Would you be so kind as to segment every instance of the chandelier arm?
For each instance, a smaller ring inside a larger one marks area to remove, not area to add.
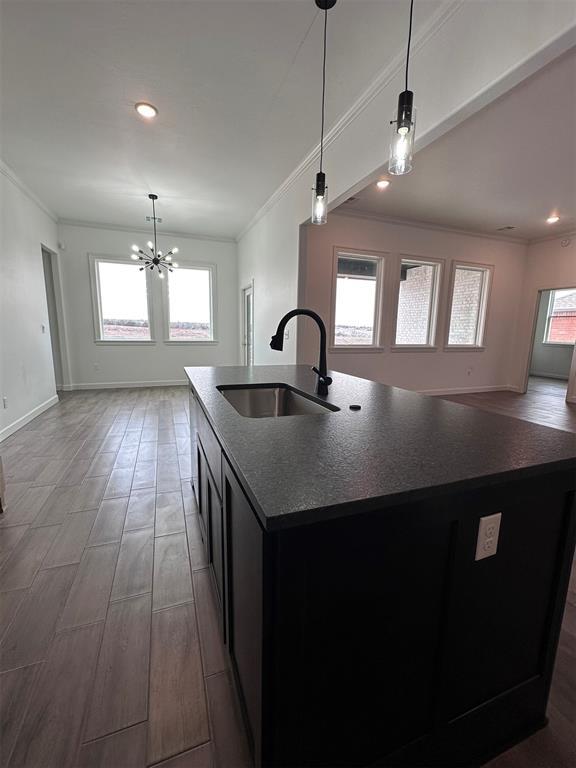
[[[154,241],[154,251],[157,252],[157,240],[156,223],[155,202],[154,198],[152,199],[153,215],[153,219]]]

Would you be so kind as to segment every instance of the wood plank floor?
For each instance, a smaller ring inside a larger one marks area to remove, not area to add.
[[[480,409],[518,418],[554,428],[572,432],[576,432],[576,404],[569,404],[565,401],[567,386],[566,381],[538,377],[530,377],[527,394],[520,394],[508,391],[483,392],[449,396],[442,397],[443,399],[476,407]]]
[[[8,485],[8,506],[0,522],[0,765],[7,768],[144,768],[149,765],[178,768],[249,768],[250,760],[226,656],[220,640],[190,480],[187,390],[179,387],[67,393],[57,405],[0,444]],[[576,768],[576,572],[574,568],[550,700],[549,727],[489,763],[490,768]],[[528,408],[511,403],[508,392],[450,398],[486,409],[548,423],[551,401],[561,405],[561,398],[541,381],[533,381]],[[576,432],[572,410],[556,424]]]
[[[250,761],[234,689],[216,624],[190,480],[188,393],[185,387],[91,391],[65,394],[58,404],[0,444],[7,482],[8,505],[0,520],[0,765],[4,768],[142,768],[153,764],[166,768],[248,768]]]

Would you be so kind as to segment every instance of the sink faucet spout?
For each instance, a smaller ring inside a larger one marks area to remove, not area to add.
[[[294,309],[283,316],[278,325],[276,332],[271,338],[270,347],[275,350],[279,351],[283,351],[283,344],[285,328],[288,322],[291,318],[299,315],[311,317],[317,323],[320,333],[320,350],[318,367],[311,368],[318,376],[315,393],[321,396],[327,396],[328,392],[328,388],[332,382],[332,378],[327,375],[326,346],[326,330],[325,325],[321,317],[314,311],[307,309]]]

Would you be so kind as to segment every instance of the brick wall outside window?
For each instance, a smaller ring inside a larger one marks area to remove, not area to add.
[[[457,268],[455,274],[449,336],[449,345],[474,345],[476,341],[477,327],[480,303],[482,298],[482,288],[484,276],[484,272]]]
[[[432,299],[434,286],[434,267],[430,265],[422,265],[407,269],[406,278],[400,284],[397,319],[396,338],[396,344],[428,344],[428,328],[430,312],[430,303]]]

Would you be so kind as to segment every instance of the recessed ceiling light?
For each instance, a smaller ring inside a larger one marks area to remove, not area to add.
[[[135,108],[139,115],[144,118],[149,120],[155,118],[158,113],[157,107],[145,102],[140,102],[135,104]]]
[[[385,179],[381,179],[383,180],[379,180],[376,184],[377,188],[381,190],[385,189],[390,185],[390,181]]]
[[[546,219],[546,223],[550,224],[554,224],[558,222],[561,218],[556,214],[552,214]]]

